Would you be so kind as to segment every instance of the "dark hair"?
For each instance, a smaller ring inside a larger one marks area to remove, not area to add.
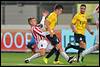
[[[34,17],[30,17],[29,19],[28,17],[28,24],[31,25],[30,22],[32,19],[36,19]]]
[[[86,9],[86,5],[85,4],[81,4],[80,8],[81,7],[84,6]]]
[[[63,6],[59,4],[57,4],[54,6],[54,10],[59,9],[63,9]]]

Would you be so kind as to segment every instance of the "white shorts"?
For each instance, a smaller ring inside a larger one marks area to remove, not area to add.
[[[48,43],[48,45],[46,49],[46,52],[50,52],[51,50],[54,46],[51,45],[51,43]]]
[[[46,49],[48,44],[48,41],[46,40],[40,40],[37,46],[39,48],[37,49],[42,49],[42,48]]]

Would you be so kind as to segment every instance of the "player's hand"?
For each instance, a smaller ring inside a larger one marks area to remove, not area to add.
[[[53,37],[54,34],[52,33],[51,32],[50,37]]]
[[[49,13],[47,10],[44,10],[42,13],[42,15],[46,17]]]
[[[91,35],[95,35],[94,34],[93,30],[92,32],[90,32]]]
[[[75,30],[72,31],[75,33],[77,33],[77,31]]]

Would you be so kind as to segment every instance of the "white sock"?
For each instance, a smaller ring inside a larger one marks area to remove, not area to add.
[[[40,53],[37,53],[33,55],[28,59],[31,60],[40,56]]]
[[[61,54],[64,58],[64,59],[68,61],[69,57],[65,52],[61,52]]]
[[[90,48],[83,51],[81,55],[81,56],[85,57],[84,56],[92,52],[97,50],[96,44],[95,46],[90,47]]]

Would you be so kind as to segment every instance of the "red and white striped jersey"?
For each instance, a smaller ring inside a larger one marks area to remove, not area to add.
[[[45,35],[43,31],[37,26],[32,26],[31,29],[32,35],[34,36],[36,43],[37,44],[42,38],[43,40],[43,38]]]

